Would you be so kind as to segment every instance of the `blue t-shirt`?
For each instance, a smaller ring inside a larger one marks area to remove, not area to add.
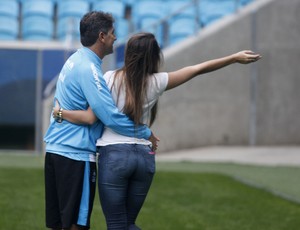
[[[75,160],[90,161],[95,161],[96,141],[102,134],[104,125],[118,133],[127,136],[148,139],[151,134],[150,130],[147,126],[143,125],[137,127],[127,116],[120,112],[115,105],[105,81],[101,69],[102,60],[89,48],[83,47],[76,52],[67,60],[62,69],[59,76],[56,87],[54,102],[57,98],[61,107],[67,110],[85,110],[90,106],[95,114],[100,120],[92,125],[77,125],[64,120],[60,123],[56,122],[51,115],[50,125],[45,135],[44,140],[46,143],[46,152],[55,153]]]

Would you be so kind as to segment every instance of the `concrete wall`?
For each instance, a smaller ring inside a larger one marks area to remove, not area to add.
[[[300,145],[300,92],[298,88],[300,84],[299,74],[300,70],[300,13],[300,0],[258,0],[241,11],[237,15],[231,16],[203,30],[196,36],[164,51],[165,62],[162,71],[171,71],[189,65],[224,56],[245,49],[251,49],[260,53],[264,58],[257,63],[249,65],[235,64],[215,72],[197,77],[184,85],[165,93],[160,100],[158,118],[152,129],[161,140],[159,151],[164,151],[214,145]]]

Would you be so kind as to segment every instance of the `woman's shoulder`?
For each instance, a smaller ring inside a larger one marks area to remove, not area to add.
[[[160,72],[158,73],[154,73],[154,74],[150,76],[151,82],[155,83],[160,82],[158,83],[162,82],[166,82],[168,79],[168,73],[166,72]]]
[[[103,75],[103,79],[104,78],[106,82],[108,82],[115,77],[116,73],[116,70],[110,70],[104,73],[106,74]]]
[[[157,78],[164,78],[168,77],[168,73],[166,72],[157,72],[159,73],[154,73],[152,76],[152,77]]]
[[[105,72],[103,76],[106,77],[110,76],[108,77],[110,77],[115,75],[116,71],[117,70],[110,70],[106,72]]]
[[[115,83],[117,86],[120,82],[122,78],[118,77],[117,79],[117,74],[119,77],[120,72],[119,72],[116,70],[109,70],[111,71],[107,71],[103,76],[104,80],[105,80],[107,85],[109,86],[113,86],[113,84],[115,88]]]
[[[166,72],[160,72],[158,73],[154,73],[154,74],[150,76],[149,88],[151,91],[159,93],[161,95],[162,92],[166,89],[168,81],[168,73]]]

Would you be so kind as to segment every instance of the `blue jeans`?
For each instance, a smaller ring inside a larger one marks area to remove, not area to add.
[[[99,195],[102,209],[106,219],[107,229],[110,230],[136,230],[140,229],[135,225],[135,221],[149,191],[155,171],[155,156],[149,146],[134,144],[116,144],[98,148],[99,155],[98,162],[98,177]]]

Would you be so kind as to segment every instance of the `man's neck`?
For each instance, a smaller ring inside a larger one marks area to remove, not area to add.
[[[103,59],[105,55],[101,48],[95,44],[89,47],[86,48],[88,48],[96,54],[101,60]]]

